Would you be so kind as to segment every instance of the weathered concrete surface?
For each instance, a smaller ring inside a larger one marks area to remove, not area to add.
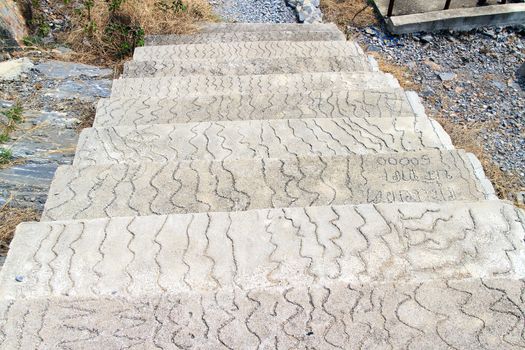
[[[194,44],[182,45],[169,45],[138,47],[135,49],[133,59],[137,61],[164,60],[199,59],[228,59],[243,58],[247,59],[254,58],[321,57],[344,56],[356,56],[364,53],[362,49],[356,44],[352,42],[338,41],[316,42],[302,42],[275,41],[271,42],[245,42],[223,43]]]
[[[4,301],[1,306],[0,339],[7,349],[64,348],[90,349],[155,348],[249,349],[253,348],[302,349],[404,349],[412,347],[416,349],[522,349],[525,345],[525,320],[523,315],[525,287],[524,280],[506,279],[470,279],[446,281],[439,280],[408,284],[386,284],[369,285],[336,283],[303,287],[279,287],[251,290],[218,291],[210,293],[179,293],[130,299],[112,298],[69,298]]]
[[[513,4],[509,4],[503,5],[497,5],[466,8],[458,8],[454,9],[411,14],[399,16],[393,16],[386,19],[387,28],[392,32],[399,34],[425,31],[426,32],[434,32],[442,30],[468,30],[479,27],[488,26],[500,26],[519,25],[525,23],[525,4],[521,3]],[[386,17],[386,10],[381,14]]]
[[[59,168],[53,181],[43,215],[43,221],[105,217],[219,211],[235,211],[279,207],[300,207],[365,203],[476,200],[491,198],[494,189],[484,189],[476,177],[468,156],[463,151],[428,151],[377,155],[360,155],[321,157],[302,157],[283,159],[256,159],[225,161],[198,161],[90,166],[83,168],[64,166]]]
[[[448,136],[438,123],[427,118],[409,117],[396,119],[376,118],[356,118],[272,120],[266,121],[209,122],[178,124],[162,124],[84,129],[78,143],[74,164],[78,166],[145,162],[149,161],[162,162],[177,160],[213,159],[218,160],[250,159],[255,157],[274,158],[293,157],[297,155],[319,155],[323,156],[357,154],[389,153],[435,149],[453,149],[452,144]]]
[[[124,66],[124,72],[122,76],[130,78],[137,77],[161,77],[176,76],[199,75],[250,75],[273,74],[290,74],[306,72],[340,72],[373,71],[375,67],[371,60],[361,56],[353,56],[351,57],[336,57],[318,58],[314,57],[298,58],[275,58],[267,59],[261,58],[242,60],[244,59],[210,61],[206,59],[189,60],[151,61],[133,61],[127,62]]]
[[[369,118],[387,118],[410,117],[421,114],[421,110],[414,111],[413,104],[402,89],[384,89],[374,90],[360,90],[336,92],[330,91],[310,91],[302,93],[290,92],[282,95],[270,91],[255,95],[242,95],[238,94],[173,98],[141,97],[101,99],[98,103],[94,126],[99,127],[123,125],[165,124],[176,123],[233,120],[253,120],[323,118]]]
[[[340,31],[328,31],[324,30],[318,31],[306,30],[308,31],[280,31],[242,32],[224,32],[202,33],[183,35],[154,35],[146,36],[145,41],[145,46],[158,45],[198,44],[215,43],[248,42],[289,41],[289,42],[298,41],[346,41],[346,36]]]
[[[289,31],[297,31],[301,32],[308,31],[329,31],[338,32],[339,30],[336,24],[332,23],[306,24],[288,23],[206,23],[199,26],[198,33],[221,33],[244,32],[266,32],[270,31],[274,32]]]
[[[336,73],[315,73],[259,75],[239,76],[235,75],[221,76],[200,76],[141,78],[123,78],[113,81],[111,97],[132,97],[136,96],[169,97],[180,97],[213,96],[228,94],[262,94],[271,91],[275,94],[285,95],[291,92],[298,93],[313,91],[328,91],[335,92],[372,89],[391,89],[400,87],[398,82],[392,75],[379,72],[355,72],[349,73],[340,72]]]
[[[124,217],[83,221],[26,223],[19,227],[0,278],[0,297],[4,299],[58,296],[105,296],[136,297],[141,295],[179,292],[185,290],[201,292],[238,287],[243,290],[276,286],[298,287],[321,283],[421,282],[432,279],[491,277],[521,278],[525,276],[525,218],[519,209],[499,201],[459,202],[447,204],[415,203],[276,209],[241,212],[192,214],[163,216]]]

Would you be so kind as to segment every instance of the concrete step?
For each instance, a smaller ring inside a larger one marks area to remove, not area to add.
[[[124,72],[122,76],[127,78],[140,77],[158,77],[200,75],[250,75],[273,74],[289,74],[309,72],[341,72],[372,71],[377,70],[377,63],[372,59],[368,59],[363,56],[353,56],[349,57],[337,57],[317,58],[313,57],[301,58],[273,58],[267,59],[261,58],[242,60],[243,59],[229,60],[223,60],[211,61],[206,59],[188,60],[154,61],[133,61],[127,62],[124,66]]]
[[[479,200],[492,198],[494,192],[479,166],[464,151],[426,151],[376,155],[358,155],[323,157],[302,157],[282,159],[252,159],[215,161],[203,160],[159,163],[155,162],[80,167],[68,166],[59,167],[52,183],[42,218],[45,221],[105,217],[200,212],[233,211],[280,207],[294,207],[389,202],[407,202],[469,200]]]
[[[254,120],[319,118],[340,118],[344,117],[359,118],[400,118],[407,117],[412,118],[416,115],[425,117],[424,109],[416,93],[410,92],[406,93],[401,89],[384,89],[333,92],[328,89],[324,91],[313,91],[298,93],[291,91],[286,94],[278,94],[271,91],[260,94],[250,95],[231,94],[227,95],[170,98],[145,97],[99,99],[94,126],[99,127],[123,125],[157,124],[233,120]]]
[[[141,96],[164,97],[180,97],[213,96],[228,94],[259,94],[271,92],[275,94],[301,93],[311,91],[330,91],[334,92],[371,89],[400,88],[399,83],[392,75],[379,72],[364,72],[342,73],[311,73],[289,74],[252,75],[244,76],[231,75],[223,76],[206,76],[202,75],[179,77],[131,78],[124,78],[113,81],[111,97],[132,97]]]
[[[198,33],[222,33],[245,32],[272,32],[293,31],[297,32],[312,31],[317,31],[340,32],[337,26],[333,23],[302,24],[294,23],[206,23],[199,26]]]
[[[424,203],[408,203],[253,210],[244,212],[188,214],[163,216],[119,217],[92,220],[25,223],[19,226],[0,277],[0,298],[9,299],[61,296],[112,296],[129,297],[187,290],[201,292],[237,287],[247,290],[277,286],[309,286],[315,283],[341,282],[345,283],[418,282],[435,279],[488,278],[494,277],[525,278],[525,212],[498,200],[476,202]]]
[[[525,348],[525,320],[523,313],[525,306],[525,281],[517,279],[492,278],[494,279],[436,280],[418,283],[348,284],[337,282],[325,285],[315,284],[311,286],[260,288],[252,290],[235,289],[227,292],[220,289],[209,293],[182,292],[168,293],[157,296],[143,296],[131,299],[118,297],[96,298],[77,297],[6,301],[0,304],[0,338],[6,349],[124,349],[258,349],[408,349],[494,349],[515,350]]]
[[[277,286],[309,286],[315,283],[341,282],[345,283],[418,282],[434,279],[503,277],[508,278],[525,278],[525,217],[523,212],[509,204],[498,201],[481,202],[409,203],[253,210],[242,212],[189,214],[164,216],[116,217],[96,220],[25,223],[19,226],[0,278],[0,299],[33,298],[55,296],[110,296],[133,297],[185,290],[202,292],[238,287],[244,290]]]
[[[145,46],[160,45],[195,44],[218,43],[276,41],[287,41],[291,42],[298,41],[345,41],[346,37],[341,31],[325,30],[316,31],[312,30],[305,30],[299,31],[293,30],[289,31],[283,30],[278,31],[244,32],[224,32],[200,33],[181,35],[150,35],[145,37]]]
[[[79,138],[74,164],[78,166],[144,162],[152,161],[159,162],[202,159],[217,160],[251,159],[255,157],[272,158],[293,157],[297,155],[319,155],[323,156],[357,154],[366,154],[416,151],[428,149],[453,149],[452,144],[448,136],[438,123],[428,118],[410,117],[397,119],[375,118],[356,118],[268,120],[209,122],[177,124],[162,124],[84,129]]]
[[[365,55],[362,50],[355,42],[339,41],[305,41],[301,42],[297,41],[260,41],[255,42],[212,43],[202,44],[166,45],[139,47],[135,48],[133,59],[137,61],[200,59],[216,59],[221,60],[242,58],[247,59],[260,58],[317,57],[352,56]]]

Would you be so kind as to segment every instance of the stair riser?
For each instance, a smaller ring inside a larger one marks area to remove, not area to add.
[[[84,168],[65,166],[59,168],[53,181],[43,215],[43,220],[51,220],[198,212],[233,211],[279,207],[292,207],[389,202],[417,202],[485,199],[488,195],[474,175],[474,169],[465,153],[454,151],[430,151],[381,155],[368,155],[341,157],[302,157],[295,159],[255,159],[251,160],[150,163],[131,165],[92,166]]]
[[[297,155],[320,155],[324,156],[358,154],[367,154],[415,151],[430,149],[452,149],[453,147],[446,134],[437,123],[427,118],[412,117],[393,120],[368,118],[354,119],[343,118],[331,119],[307,119],[256,121],[145,125],[137,127],[96,128],[84,129],[80,137],[74,162],[76,166],[108,164],[153,162],[164,162],[178,160],[196,160],[200,159],[217,160],[251,159],[255,157],[268,158],[288,158]]]

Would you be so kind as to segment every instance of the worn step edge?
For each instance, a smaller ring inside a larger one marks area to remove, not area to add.
[[[245,42],[221,43],[166,45],[161,45],[142,47],[137,47],[134,52],[133,60],[137,61],[152,60],[210,59],[252,58],[319,57],[342,56],[367,56],[357,43],[348,41],[273,41],[265,42],[261,41],[259,42]]]
[[[355,118],[268,120],[208,122],[175,124],[157,124],[137,126],[122,126],[106,128],[85,128],[79,138],[73,166],[145,162],[151,161],[160,162],[182,160],[212,159],[217,160],[251,159],[255,157],[270,158],[295,157],[297,155],[319,155],[323,156],[357,154],[368,154],[416,151],[428,149],[453,149],[451,142],[442,136],[443,131],[438,124],[428,118],[415,117],[394,119],[376,118]]]
[[[339,57],[315,58],[288,58],[252,59],[244,60],[240,59],[232,60],[220,60],[212,61],[204,59],[188,60],[154,61],[132,61],[124,63],[124,71],[122,76],[127,78],[142,77],[180,76],[195,75],[251,75],[274,74],[288,74],[322,72],[347,72],[366,71],[379,72],[377,65],[367,58],[357,56],[345,57]]]
[[[517,279],[495,279],[439,280],[413,284],[381,284],[371,285],[335,283],[324,285],[318,284],[297,288],[275,287],[266,289],[222,291],[207,294],[183,292],[129,299],[112,297],[102,298],[56,298],[0,302],[0,342],[8,349],[20,348],[24,349],[72,347],[85,349],[154,348],[250,349],[255,348],[288,349],[292,348],[341,349],[385,348],[396,349],[414,348],[420,349],[522,349],[525,345],[525,321],[523,317],[525,281]]]
[[[157,163],[117,164],[80,167],[68,166],[59,167],[53,180],[41,220],[77,219],[116,216],[164,214],[196,212],[237,211],[268,208],[391,202],[411,202],[469,200],[480,200],[493,198],[493,192],[480,184],[481,172],[476,172],[469,157],[463,150],[429,151],[365,155],[299,157],[280,159],[250,159],[215,161],[204,160]]]
[[[292,31],[281,30],[278,31],[242,32],[199,33],[189,34],[157,35],[150,35],[145,37],[145,46],[170,45],[191,44],[214,43],[249,42],[272,41],[346,41],[346,37],[341,31],[323,30],[314,30]]]
[[[413,109],[402,89],[388,89],[384,90],[368,90],[335,92],[328,90],[281,94],[270,92],[252,95],[228,94],[214,96],[178,97],[170,97],[160,98],[152,96],[137,96],[129,98],[115,97],[107,99],[100,99],[98,103],[94,126],[157,124],[209,121],[273,119],[332,118],[348,117],[353,118],[366,118],[370,117],[393,118],[414,117]]]
[[[325,91],[338,92],[351,90],[358,91],[365,89],[400,88],[399,82],[390,74],[379,72],[354,72],[348,73],[342,72],[332,73],[324,73],[277,74],[259,75],[248,75],[242,76],[232,75],[218,76],[198,75],[178,77],[130,78],[121,78],[113,81],[111,93],[112,97],[146,96],[165,97],[176,97],[213,96],[227,94],[259,94],[271,92],[275,94],[286,94],[292,91],[296,92]]]
[[[525,223],[522,211],[505,202],[495,201],[475,202],[425,203],[407,203],[254,210],[245,212],[192,214],[161,216],[123,217],[93,220],[25,223],[19,226],[0,277],[0,298],[7,299],[59,296],[115,296],[128,297],[186,290],[201,292],[238,287],[244,290],[277,286],[309,286],[314,283],[346,282],[355,283],[395,282],[399,283],[418,282],[437,279],[486,278],[494,277],[525,278]]]
[[[319,31],[333,31],[338,32],[340,31],[336,24],[332,23],[302,24],[292,23],[205,23],[198,26],[198,33],[211,33],[224,32],[229,33],[237,31],[244,32],[276,31],[292,31],[290,30],[299,31],[308,31],[312,30]]]

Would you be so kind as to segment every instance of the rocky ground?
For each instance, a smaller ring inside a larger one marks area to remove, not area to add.
[[[414,34],[398,36],[391,36],[381,28],[374,26],[360,29],[348,28],[367,51],[378,53],[390,62],[407,67],[411,76],[420,87],[420,95],[423,99],[428,113],[435,117],[443,117],[457,124],[463,124],[481,129],[481,142],[485,150],[501,170],[509,174],[517,175],[522,187],[525,187],[525,83],[519,79],[517,71],[525,61],[525,31],[523,27],[514,29],[486,28],[464,33],[452,32],[445,32],[437,34]]]
[[[0,146],[12,149],[14,159],[12,165],[0,169],[0,207],[8,201],[12,205],[18,207],[28,207],[41,210],[46,198],[50,182],[57,167],[63,164],[70,164],[73,158],[80,128],[94,116],[94,106],[100,97],[109,96],[113,71],[87,65],[43,58],[40,52],[34,52],[24,59],[27,65],[19,75],[4,81],[0,75],[0,108],[8,108],[18,101],[22,103],[24,120],[11,136],[11,140]]]
[[[210,0],[215,12],[226,21],[233,22],[266,22],[285,23],[296,22],[296,17],[294,12],[291,8],[287,6],[285,0]]]

